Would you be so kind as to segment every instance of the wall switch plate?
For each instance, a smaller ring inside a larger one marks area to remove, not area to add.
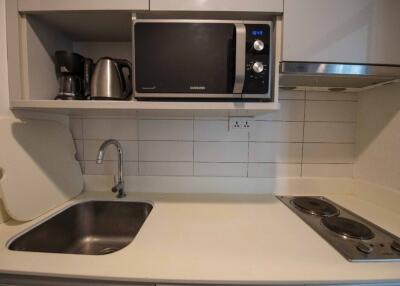
[[[253,125],[253,118],[251,117],[230,117],[229,120],[229,131],[237,130],[246,131],[250,131]]]

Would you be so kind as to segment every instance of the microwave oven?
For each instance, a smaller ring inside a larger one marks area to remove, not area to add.
[[[218,21],[210,20],[134,19],[132,33],[134,97],[138,99],[242,99],[272,101],[271,80],[273,72],[272,61],[273,48],[272,41],[272,21]]]

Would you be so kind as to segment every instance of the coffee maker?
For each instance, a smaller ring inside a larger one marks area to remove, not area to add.
[[[55,99],[72,100],[79,100],[88,99],[90,95],[90,82],[93,66],[93,62],[90,58],[86,58],[76,53],[65,51],[55,51],[55,61],[56,75],[58,79],[59,87],[57,95]]]

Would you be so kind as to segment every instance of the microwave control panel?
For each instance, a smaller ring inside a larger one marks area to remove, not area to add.
[[[265,24],[246,24],[246,53],[245,57],[246,65],[245,78],[243,90],[243,94],[265,94],[269,93],[270,81],[270,74],[271,70],[270,63],[271,48],[270,41],[270,26]]]

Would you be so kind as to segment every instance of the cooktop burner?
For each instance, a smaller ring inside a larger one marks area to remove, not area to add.
[[[326,217],[322,219],[322,224],[330,230],[346,238],[351,238],[364,240],[368,240],[374,238],[374,234],[368,227],[363,224],[348,218],[340,217]]]
[[[313,215],[322,216],[326,217],[335,216],[339,214],[339,212],[337,208],[331,204],[323,200],[317,198],[309,197],[297,197],[293,199],[293,204],[300,210],[306,213]]]
[[[281,201],[341,254],[348,260],[353,262],[358,261],[393,261],[400,262],[400,237],[396,236],[345,208],[335,203],[324,197],[318,196],[277,196]]]

